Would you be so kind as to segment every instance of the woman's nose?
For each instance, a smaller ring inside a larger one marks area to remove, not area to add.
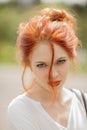
[[[51,75],[52,79],[56,79],[58,76],[59,75],[58,72],[55,67],[52,67]]]

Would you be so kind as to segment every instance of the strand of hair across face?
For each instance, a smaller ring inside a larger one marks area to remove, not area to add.
[[[53,94],[51,95],[53,95],[52,100],[51,106],[52,105],[53,105],[57,97],[57,92],[55,88],[55,87],[52,86],[52,79],[51,74],[52,70],[51,72],[52,68],[54,59],[54,48],[52,43],[51,46],[52,54],[52,58],[51,65],[49,71],[49,75],[48,80],[49,78],[49,84],[51,85],[52,91]]]

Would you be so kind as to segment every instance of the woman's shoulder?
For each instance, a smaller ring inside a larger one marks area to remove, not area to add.
[[[30,119],[34,119],[34,116],[36,112],[36,110],[39,111],[38,108],[38,104],[30,99],[30,98],[25,95],[27,94],[23,94],[21,95],[20,95],[13,99],[9,105],[8,106],[8,116],[9,120],[13,120],[15,123],[15,121],[21,119],[19,120],[24,119],[25,120],[29,118]]]
[[[21,105],[24,99],[24,96],[26,95],[22,94],[20,95],[16,96],[18,97],[13,98],[11,102],[9,103],[8,108],[9,109],[14,107],[18,108],[17,107]]]
[[[26,94],[27,93],[22,93],[24,94],[19,95],[12,100],[9,104],[8,107],[8,111],[15,109],[13,110],[17,109],[15,110],[22,109],[20,110],[24,109],[22,110],[27,109],[29,110],[29,107],[31,110],[32,107],[38,104],[38,102],[36,102],[29,98]]]
[[[9,105],[8,106],[8,110],[7,114],[8,118],[8,124],[10,124],[9,127],[11,126],[11,130],[14,126],[15,127],[18,129],[22,129],[24,130],[27,129],[25,130],[30,129],[35,130],[34,126],[35,128],[36,127],[38,129],[36,125],[35,126],[32,125],[36,124],[33,122],[37,121],[34,119],[36,119],[35,117],[36,107],[35,109],[36,104],[32,101],[24,94],[20,95],[13,99]]]
[[[87,92],[79,89],[73,88],[69,88],[67,89],[66,87],[67,92],[68,90],[69,95],[71,95],[75,100],[76,101],[82,103],[80,104],[84,104],[84,101],[87,105]]]
[[[25,114],[30,113],[31,115],[36,112],[36,110],[39,111],[39,107],[40,103],[39,102],[32,99],[33,98],[28,97],[26,93],[24,93],[16,97],[9,103],[8,108],[8,112],[11,113],[15,112],[16,114],[20,114],[27,113]]]
[[[17,97],[13,98],[11,102],[9,103],[8,108],[8,117],[14,118],[15,116],[20,115],[22,115],[19,113],[23,113],[21,112],[25,110],[23,108],[24,104],[23,106],[24,102],[23,104],[24,97],[23,93],[22,95],[18,95]]]
[[[81,104],[81,107],[82,105],[85,111],[87,116],[87,92],[82,90],[71,88],[73,89],[69,89],[69,92],[70,90],[73,94],[75,98],[74,97],[75,101],[76,102],[77,102]]]

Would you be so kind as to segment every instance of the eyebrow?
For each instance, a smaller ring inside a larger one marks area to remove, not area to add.
[[[56,60],[57,61],[63,59],[67,59],[67,57],[61,57]],[[47,63],[44,61],[37,61],[34,63]]]
[[[67,59],[67,57],[61,57],[56,60],[64,59]]]
[[[37,61],[34,63],[46,63],[43,61]]]

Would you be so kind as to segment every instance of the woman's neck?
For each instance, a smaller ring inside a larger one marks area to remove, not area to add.
[[[48,90],[44,88],[43,87],[38,85],[39,84],[33,83],[31,89],[29,89],[29,91],[27,93],[29,97],[33,98],[33,99],[38,101],[42,103],[51,103],[52,102],[53,94],[52,89],[50,90]],[[62,103],[63,102],[63,98],[64,94],[62,88],[61,89],[57,90],[59,89],[55,90],[57,91],[56,101],[54,102],[58,101],[56,102]]]

